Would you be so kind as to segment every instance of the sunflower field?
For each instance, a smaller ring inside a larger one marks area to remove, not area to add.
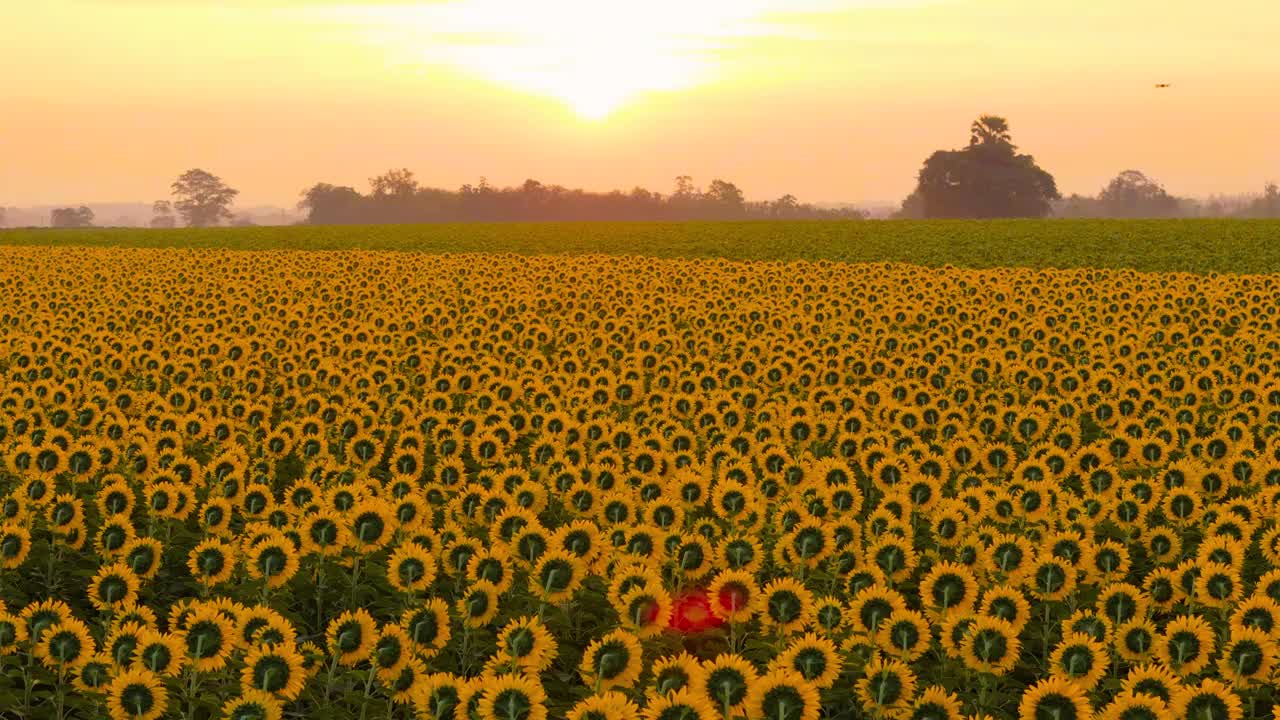
[[[637,257],[5,247],[0,260],[0,718],[42,719],[789,720],[1239,720],[1273,716],[1280,618],[1280,276],[641,258]]]

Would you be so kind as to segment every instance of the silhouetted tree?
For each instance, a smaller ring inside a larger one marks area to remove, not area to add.
[[[1013,148],[1012,137],[1007,119],[997,116],[983,115],[971,125],[970,147],[1006,147]]]
[[[1268,182],[1264,187],[1263,195],[1253,199],[1241,214],[1245,217],[1254,218],[1280,218],[1280,187],[1274,182]]]
[[[94,212],[86,206],[81,205],[77,208],[57,208],[51,211],[51,226],[57,228],[80,228],[93,226]]]
[[[687,175],[679,175],[675,181],[675,188],[673,194],[673,198],[679,198],[683,200],[693,199],[701,194],[694,184],[691,176]]]
[[[1180,214],[1180,204],[1179,199],[1169,194],[1164,188],[1141,172],[1136,170],[1125,170],[1118,175],[1100,192],[1098,199],[1103,215],[1107,217],[1132,218],[1147,217],[1172,217]]]
[[[201,169],[192,169],[181,175],[172,185],[173,194],[177,199],[173,205],[188,227],[202,227],[213,226],[231,218],[230,205],[239,192],[228,186],[219,178]]]
[[[372,194],[375,198],[384,198],[391,197],[402,198],[411,197],[418,189],[418,184],[412,171],[403,168],[390,170],[383,174],[370,179]]]
[[[709,186],[706,195],[707,200],[713,204],[712,212],[717,216],[733,216],[743,214],[745,200],[742,191],[733,183],[719,179],[714,179]]]
[[[153,228],[172,228],[176,225],[171,202],[164,200],[159,200],[154,202],[152,207],[153,217],[149,224]]]
[[[308,224],[325,225],[354,224],[365,222],[364,214],[365,198],[351,187],[337,186],[326,183],[318,183],[302,193],[302,199],[298,204],[298,208],[308,212],[307,220]]]
[[[908,202],[919,207],[921,217],[936,218],[1044,217],[1051,211],[1050,201],[1060,198],[1054,178],[1038,166],[1031,155],[1019,154],[1012,140],[1007,120],[994,116],[982,116],[972,124],[969,146],[961,150],[936,152],[928,158],[919,174],[917,188],[904,204],[904,215]]]
[[[770,214],[774,217],[781,219],[789,219],[795,216],[799,207],[799,203],[796,197],[790,194],[786,194],[773,202],[769,208]]]

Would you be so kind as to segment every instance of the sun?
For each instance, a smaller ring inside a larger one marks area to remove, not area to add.
[[[446,65],[507,88],[557,100],[583,120],[600,121],[647,94],[685,89],[714,79],[724,54],[751,37],[770,34],[767,18],[812,0],[652,0],[642,3],[625,0],[452,0],[425,4],[350,5],[318,9],[349,25],[364,26],[365,34],[387,50],[414,56],[419,63]]]
[[[575,89],[568,89],[562,96],[563,101],[580,117],[586,120],[598,121],[606,118],[627,102],[628,98],[625,94],[603,90],[593,87],[583,87]]]
[[[562,28],[558,31],[534,35],[505,36],[504,42],[460,43],[430,49],[430,56],[446,58],[449,64],[503,87],[559,101],[582,119],[601,120],[646,93],[676,90],[688,87],[706,79],[710,68],[698,54],[654,34],[634,33],[593,34],[582,28],[572,32]]]

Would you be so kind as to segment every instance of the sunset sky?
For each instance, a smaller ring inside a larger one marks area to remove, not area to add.
[[[42,0],[8,4],[0,14],[0,205],[149,200],[166,197],[171,180],[188,167],[205,167],[241,191],[240,204],[294,204],[301,189],[319,180],[367,189],[367,179],[390,167],[410,167],[424,184],[453,188],[486,175],[491,184],[517,184],[528,178],[600,190],[640,185],[666,192],[681,173],[703,185],[718,177],[735,181],[752,200],[792,193],[807,201],[892,202],[909,192],[921,161],[933,150],[963,145],[971,119],[984,112],[1008,116],[1016,142],[1056,176],[1062,191],[1093,194],[1121,169],[1140,168],[1179,195],[1259,191],[1266,179],[1280,180],[1280,4],[1272,0],[869,0],[459,0],[432,2],[344,2],[340,0]]]

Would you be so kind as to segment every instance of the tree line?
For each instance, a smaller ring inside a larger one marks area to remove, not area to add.
[[[741,189],[731,182],[715,178],[705,189],[696,186],[690,175],[678,176],[672,192],[664,194],[637,187],[630,191],[594,192],[529,179],[517,187],[493,187],[483,177],[477,185],[467,184],[455,191],[421,186],[409,169],[394,169],[369,180],[370,190],[364,194],[351,187],[319,183],[303,191],[299,208],[306,212],[309,224],[348,224],[501,221],[580,221],[603,220],[628,221],[669,220],[824,219],[864,219],[866,213],[852,209],[823,208],[800,202],[790,193],[772,201],[747,201]]]
[[[595,192],[528,180],[515,187],[494,187],[484,180],[452,190],[422,186],[411,171],[401,167],[369,179],[369,191],[320,182],[302,191],[298,208],[306,213],[306,223],[331,225],[493,221],[655,221],[785,219],[865,219],[868,213],[858,209],[821,207],[801,202],[790,193],[771,201],[748,201],[736,184],[718,178],[702,189],[687,175],[678,176],[671,192],[664,194],[637,187],[629,191]],[[1205,202],[1170,195],[1160,184],[1139,170],[1124,170],[1095,196],[1062,196],[1051,173],[1040,167],[1033,156],[1019,151],[1006,118],[986,114],[971,123],[968,144],[957,150],[940,150],[927,157],[917,176],[917,184],[893,218],[1103,218],[1221,217],[1280,218],[1280,186],[1267,182],[1261,195],[1233,204],[1215,198]],[[239,192],[203,169],[190,169],[171,185],[173,199],[154,202],[151,227],[207,227],[234,220],[230,207]],[[84,206],[54,209],[50,223],[56,227],[84,227],[93,225],[93,210]]]

